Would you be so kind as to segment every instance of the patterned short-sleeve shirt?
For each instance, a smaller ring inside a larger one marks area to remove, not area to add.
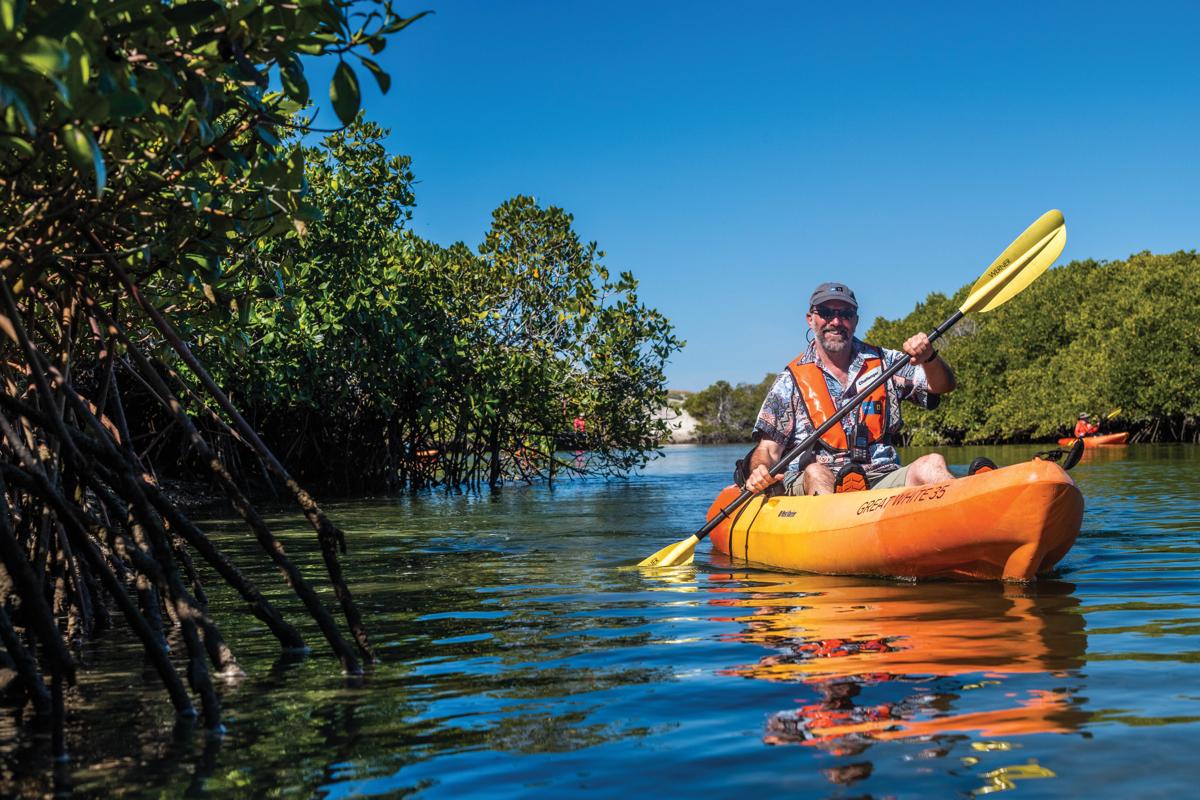
[[[753,430],[755,442],[766,437],[782,445],[785,452],[815,432],[790,370],[784,369],[778,376],[764,401]],[[863,465],[868,472],[888,472],[900,467],[899,455],[891,442],[902,426],[900,400],[907,400],[926,408],[935,408],[941,398],[930,391],[923,366],[909,364],[898,371],[888,383],[888,412],[887,429],[889,436],[869,447],[869,464]],[[900,351],[872,347],[855,338],[853,342],[853,357],[847,374],[851,377],[847,388],[822,365],[812,344],[800,359],[800,363],[815,363],[821,369],[831,397],[840,410],[848,396],[853,396],[856,381],[866,372],[865,360],[882,352],[885,370],[899,360],[908,360],[910,356]],[[831,467],[840,466],[848,456],[831,452],[822,442],[807,455],[797,458],[789,466],[789,472],[796,472],[815,459]],[[850,413],[840,421],[849,442],[853,440],[858,414]]]

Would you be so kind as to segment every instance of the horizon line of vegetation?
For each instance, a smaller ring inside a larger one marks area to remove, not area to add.
[[[1080,260],[1057,266],[996,312],[965,318],[937,346],[958,375],[958,388],[932,411],[905,404],[902,444],[924,446],[1037,442],[1070,435],[1080,411],[1107,417],[1104,430],[1129,431],[1133,442],[1200,442],[1200,334],[1195,310],[1200,303],[1200,255],[1193,250],[1165,254],[1137,253],[1118,261]],[[722,380],[683,398],[682,407],[697,421],[696,438],[704,443],[747,442],[762,401],[776,376],[770,373],[761,382],[732,384]],[[949,296],[934,291],[910,313],[895,320],[877,316],[862,340],[896,350],[913,332],[932,330],[967,298],[970,284]]]

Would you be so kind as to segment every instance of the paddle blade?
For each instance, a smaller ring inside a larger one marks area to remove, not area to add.
[[[1062,466],[1064,470],[1069,470],[1078,463],[1081,458],[1084,451],[1085,444],[1082,438],[1076,438]]]
[[[998,307],[1020,292],[1048,269],[1064,249],[1066,240],[1065,219],[1060,211],[1052,210],[1047,212],[1024,231],[989,267],[973,287],[971,293],[960,309],[965,314],[971,311],[987,312]]]
[[[1122,409],[1118,407],[1104,416],[1105,420],[1111,420],[1115,418],[1121,414]]]
[[[701,539],[694,534],[685,540],[669,545],[639,563],[638,567],[660,567],[679,566],[690,564],[694,557],[695,548]]]

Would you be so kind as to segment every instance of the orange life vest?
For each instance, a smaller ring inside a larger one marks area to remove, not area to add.
[[[1079,420],[1076,425],[1074,432],[1075,437],[1081,437],[1097,433],[1100,427],[1084,420]]]
[[[817,363],[801,363],[802,355],[790,363],[788,367],[795,381],[809,418],[816,430],[838,411],[825,380],[824,373]],[[887,382],[868,395],[859,408],[859,419],[865,426],[869,435],[869,445],[883,441],[887,434]],[[843,425],[834,426],[822,436],[822,443],[838,454],[847,452],[851,449]],[[882,358],[872,357],[864,359],[864,367],[860,376],[884,367]]]

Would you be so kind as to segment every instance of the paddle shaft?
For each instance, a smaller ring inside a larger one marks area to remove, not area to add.
[[[863,399],[890,379],[908,364],[908,358],[896,362],[863,389],[858,390],[854,398],[848,402],[815,430],[813,434],[784,454],[770,469],[770,475],[775,476],[779,474],[794,460],[803,453],[815,446],[822,436],[840,422],[843,418],[860,405]],[[694,535],[698,541],[704,538],[721,523],[756,493],[744,488],[742,493],[722,509],[698,531]],[[942,336],[960,320],[965,316],[962,310],[958,310],[927,336],[931,343]]]

